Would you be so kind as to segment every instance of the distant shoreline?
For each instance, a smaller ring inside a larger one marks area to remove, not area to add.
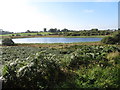
[[[98,36],[100,35],[96,36],[69,36],[57,35],[47,35],[43,36],[1,36],[1,38],[13,38],[11,39],[16,38],[28,38],[41,37],[59,37],[72,38],[103,38],[107,36],[111,36],[109,35],[102,35]]]

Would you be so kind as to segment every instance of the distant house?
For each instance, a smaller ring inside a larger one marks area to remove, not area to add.
[[[0,29],[0,35],[7,34],[12,34],[14,32],[4,31],[2,30],[4,29]]]

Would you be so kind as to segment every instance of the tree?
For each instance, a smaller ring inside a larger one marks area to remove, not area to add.
[[[62,30],[60,31],[64,32],[68,32],[69,30],[65,28]]]
[[[26,33],[30,33],[32,31],[28,30],[27,29]]]
[[[91,30],[96,32],[97,31],[99,30],[96,28],[92,29]]]
[[[57,32],[57,28],[53,29],[52,27],[49,31],[50,32]]]
[[[60,32],[60,29],[58,29],[57,32]]]
[[[44,28],[44,32],[47,32],[47,30],[48,29]]]

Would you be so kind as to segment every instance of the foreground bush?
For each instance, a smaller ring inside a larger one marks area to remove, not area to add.
[[[13,46],[14,44],[13,40],[10,38],[4,38],[6,39],[2,39],[2,45],[7,46]]]
[[[80,69],[81,70],[77,70],[74,72],[74,76],[73,76],[68,80],[67,81],[60,84],[58,88],[64,88],[62,89],[66,88],[77,89],[83,88],[81,89],[88,88],[93,88],[91,89],[98,88],[104,89],[107,88],[120,88],[120,77],[119,79],[120,75],[120,65],[113,67],[109,67],[103,68],[99,66],[93,66],[93,67],[88,69],[84,68]]]
[[[60,83],[64,80],[65,80],[63,71],[61,71],[59,63],[57,62],[57,58],[54,58],[54,56],[51,57],[51,55],[43,56],[45,54],[39,53],[38,53],[33,57],[27,58],[27,61],[25,60],[22,61],[18,59],[4,66],[3,72],[3,76],[5,79],[3,85],[3,89],[9,88],[10,89],[15,89],[19,88],[26,89],[34,90],[43,89],[48,89],[56,87],[54,86]]]
[[[120,59],[120,48],[115,46],[81,46],[75,45],[77,46],[72,46],[61,49],[46,48],[20,47],[4,47],[2,48],[7,48],[3,50],[3,61],[6,61],[3,70],[2,76],[4,80],[3,84],[3,88],[13,89],[18,88],[34,90],[41,89],[57,89],[55,88],[61,89],[68,88],[72,89],[83,88],[120,88]],[[17,56],[15,57],[9,57],[11,56]]]

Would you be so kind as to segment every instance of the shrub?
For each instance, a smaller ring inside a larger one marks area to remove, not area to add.
[[[103,68],[99,66],[93,66],[92,68],[86,69],[85,68],[81,70],[76,71],[76,72],[78,75],[75,80],[76,86],[78,86],[78,88],[118,88],[120,87],[119,82],[120,82],[119,79],[120,81],[119,76],[120,76],[119,73],[119,69],[120,71],[119,65],[114,67],[109,67]]]
[[[114,38],[116,43],[120,44],[120,33],[116,34],[112,37]]]
[[[16,36],[20,36],[22,35],[16,34]]]
[[[107,44],[115,44],[115,41],[113,37],[106,37],[102,39],[101,42]]]
[[[101,40],[102,43],[109,44],[120,44],[120,33],[119,32],[112,37],[106,37]]]
[[[4,38],[6,39],[2,39],[2,45],[6,46],[10,46],[14,45],[14,43],[12,39],[10,38]]]
[[[65,77],[63,71],[61,71],[60,66],[55,57],[50,55],[46,56],[40,52],[39,54],[38,52],[35,56],[27,58],[28,59],[27,61],[25,60],[23,61],[19,59],[17,59],[14,61],[4,66],[3,71],[3,76],[5,80],[4,80],[3,84],[3,88],[13,88],[11,89],[15,88],[30,89],[34,90],[41,89],[45,89],[54,88],[55,86],[56,85],[62,82],[65,78],[62,77]]]
[[[26,35],[29,36],[31,36],[31,34]]]

